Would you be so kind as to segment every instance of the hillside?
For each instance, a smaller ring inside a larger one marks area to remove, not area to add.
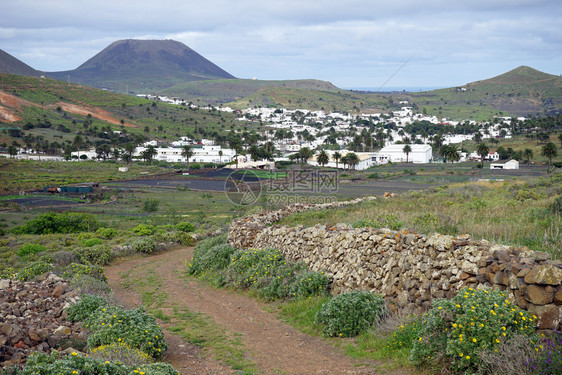
[[[336,92],[341,90],[329,82],[311,79],[305,80],[262,80],[240,79],[224,79],[222,80],[217,80],[195,81],[182,83],[161,91],[160,94],[173,97],[180,97],[193,102],[200,101],[213,104],[220,103],[235,102],[252,96],[264,89],[294,89],[327,92]],[[238,105],[233,105],[238,108]]]
[[[134,40],[130,39],[116,41],[74,70],[48,73],[49,77],[57,79],[120,92],[137,93],[150,93],[187,81],[193,81],[223,78],[235,78],[233,76],[182,43],[171,40]]]
[[[167,142],[174,140],[181,136],[188,136],[197,139],[223,134],[230,129],[240,129],[245,126],[250,131],[258,125],[246,124],[237,120],[234,114],[216,111],[211,111],[151,101],[143,98],[106,91],[45,78],[36,78],[17,75],[0,74],[0,82],[3,82],[0,94],[0,145],[8,145],[15,141],[22,145],[29,145],[50,153],[59,153],[73,142],[76,135],[80,135],[87,141],[86,145],[93,145],[100,142],[108,142],[120,144],[151,139]],[[123,132],[118,137],[114,131]]]
[[[508,72],[492,78],[467,84],[463,86],[420,93],[411,93],[406,95],[423,110],[424,108],[427,113],[449,118],[472,118],[481,114],[490,116],[494,115],[507,116],[518,115],[522,116],[537,115],[554,115],[562,112],[562,77],[541,72],[526,66],[521,66]]]
[[[31,76],[40,77],[41,73],[13,56],[0,49],[0,73],[15,74],[27,76]]]

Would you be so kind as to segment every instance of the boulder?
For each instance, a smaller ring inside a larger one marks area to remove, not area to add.
[[[533,267],[530,272],[525,275],[524,279],[526,283],[531,284],[547,284],[557,286],[562,283],[562,269],[551,264],[545,264]]]

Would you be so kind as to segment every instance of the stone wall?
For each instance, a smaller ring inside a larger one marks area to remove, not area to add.
[[[562,262],[551,259],[549,254],[472,239],[468,235],[454,236],[436,234],[426,235],[386,229],[366,228],[352,228],[344,223],[335,226],[293,227],[275,225],[279,220],[292,213],[310,209],[319,209],[357,203],[370,197],[347,202],[337,202],[333,204],[288,206],[279,211],[265,212],[240,219],[232,223],[229,229],[228,241],[233,246],[241,248],[275,248],[281,250],[286,258],[304,262],[313,270],[323,270],[332,278],[332,292],[336,294],[352,290],[367,290],[384,295],[390,309],[420,312],[428,309],[433,298],[452,298],[461,287],[483,288],[488,287],[504,290],[508,299],[539,317],[538,324],[539,329],[562,329]]]

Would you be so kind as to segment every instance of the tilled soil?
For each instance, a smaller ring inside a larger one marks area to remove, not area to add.
[[[192,278],[178,278],[185,268],[185,261],[193,256],[193,247],[173,250],[146,258],[129,260],[107,267],[105,272],[117,298],[130,307],[138,305],[141,298],[134,292],[123,287],[121,273],[134,269],[139,272],[158,263],[155,269],[168,296],[162,310],[175,306],[209,316],[229,334],[239,334],[246,350],[246,357],[256,364],[257,373],[262,374],[375,374],[374,363],[358,363],[343,354],[341,350],[332,346],[321,338],[307,335],[281,321],[273,314],[264,310],[264,303],[227,290],[214,289]],[[215,361],[196,347],[167,332],[166,337],[169,347],[166,360],[183,374],[231,374],[236,372]],[[403,374],[403,371],[393,371],[397,374]],[[167,324],[160,322],[165,329]]]

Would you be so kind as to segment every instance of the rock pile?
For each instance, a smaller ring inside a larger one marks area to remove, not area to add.
[[[287,258],[304,262],[313,270],[327,272],[331,277],[333,294],[354,290],[368,290],[383,295],[391,309],[420,312],[429,309],[434,298],[451,298],[463,287],[483,288],[488,287],[504,290],[508,299],[538,316],[538,329],[560,329],[562,320],[562,262],[551,260],[550,254],[496,244],[484,240],[474,241],[467,235],[453,237],[436,233],[428,235],[374,228],[352,228],[347,225],[305,227],[271,226],[275,221],[299,209],[299,206],[284,210],[260,214],[241,219],[231,225],[228,237],[229,243],[233,246],[244,248],[250,247],[279,249]],[[306,205],[305,209],[315,208]]]
[[[53,349],[64,349],[76,341],[84,341],[88,338],[86,331],[82,328],[81,323],[73,323],[65,320],[66,316],[65,308],[68,304],[76,302],[78,297],[63,280],[54,274],[50,273],[44,275],[36,281],[25,282],[14,279],[0,279],[0,367],[8,367],[25,363],[27,356],[36,351],[49,353]]]

